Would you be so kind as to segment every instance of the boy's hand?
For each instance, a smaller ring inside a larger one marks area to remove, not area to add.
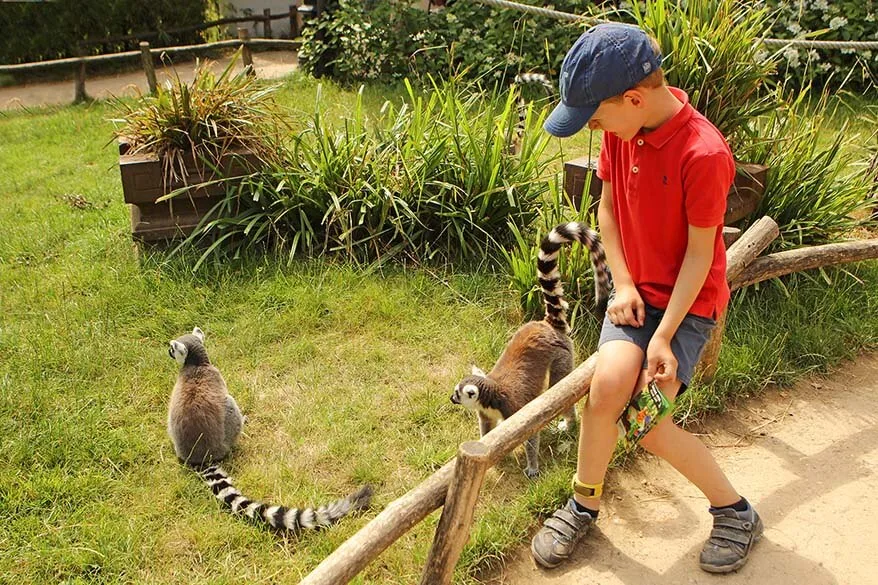
[[[655,380],[659,382],[665,382],[675,380],[678,363],[671,349],[670,340],[660,335],[654,335],[650,341],[647,350],[647,383]]]
[[[607,315],[611,323],[615,325],[629,325],[635,327],[640,327],[644,324],[645,316],[645,305],[636,287],[632,286],[617,287],[615,296],[613,302],[607,307]]]

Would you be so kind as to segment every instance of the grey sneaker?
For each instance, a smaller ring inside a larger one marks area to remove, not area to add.
[[[700,565],[703,570],[713,573],[726,573],[734,571],[742,567],[747,561],[753,545],[762,537],[764,528],[761,519],[751,504],[745,512],[738,512],[732,508],[710,509],[711,513],[714,517],[713,529],[708,540],[703,547],[700,557]]]
[[[531,549],[533,558],[539,565],[550,569],[558,566],[569,557],[578,542],[587,532],[593,521],[592,517],[587,513],[580,513],[576,511],[572,497],[564,507],[557,510],[544,522],[543,526],[533,537]]]

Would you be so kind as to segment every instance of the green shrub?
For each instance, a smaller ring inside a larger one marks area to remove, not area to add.
[[[310,74],[325,75],[344,83],[378,79],[386,80],[414,76],[424,79],[433,76],[468,75],[490,85],[510,83],[517,72],[534,70],[554,74],[558,71],[565,52],[582,31],[582,25],[572,25],[549,17],[529,15],[513,10],[492,8],[472,2],[451,2],[444,11],[429,14],[401,1],[376,2],[369,0],[340,0],[331,6],[315,24],[304,30],[299,64]],[[594,9],[593,5],[571,0],[562,0],[554,4],[555,9],[574,13]]]
[[[359,261],[370,261],[400,254],[419,260],[437,259],[475,262],[492,261],[498,250],[514,241],[510,225],[522,230],[533,222],[547,185],[541,178],[553,160],[544,153],[549,138],[538,129],[544,115],[529,111],[520,156],[510,154],[509,144],[518,116],[513,93],[487,99],[479,90],[450,81],[420,96],[409,84],[408,102],[396,107],[387,102],[378,118],[368,121],[360,101],[340,129],[328,126],[321,111],[319,93],[315,114],[306,129],[294,135],[289,153],[273,166],[253,175],[235,187],[190,239],[189,244],[208,237],[213,243],[201,260],[215,253],[238,254],[249,248],[279,249],[289,254],[334,252]]]
[[[422,51],[436,43],[436,29],[439,17],[414,8],[407,2],[392,0],[377,3],[367,0],[341,0],[329,4],[321,17],[304,29],[302,37],[303,44],[298,54],[299,64],[307,73],[320,77],[326,76],[345,84],[373,80],[388,81],[405,77],[414,69],[423,76],[440,71],[442,65],[433,58],[425,59]]]
[[[59,0],[54,2],[42,2],[0,3],[0,22],[10,24],[2,27],[3,33],[0,37],[0,63],[16,63],[63,58],[75,56],[79,44],[85,41],[149,31],[160,31],[204,22],[205,8],[213,2],[209,0],[155,0],[148,2],[125,0]],[[184,44],[200,42],[200,33],[193,32],[171,36],[164,34],[150,41],[153,46],[166,46],[177,43]],[[137,40],[99,45],[89,44],[85,48],[88,55],[137,49]]]
[[[843,0],[839,1],[815,0],[811,2],[770,0],[767,4],[773,9],[774,19],[769,36],[782,39],[815,38],[822,40],[861,41],[878,41],[878,7],[873,1]],[[834,87],[846,82],[851,90],[864,91],[878,84],[878,50],[818,49],[787,47],[782,50],[785,67],[781,68],[784,77],[802,86],[811,85],[818,87],[830,83]]]

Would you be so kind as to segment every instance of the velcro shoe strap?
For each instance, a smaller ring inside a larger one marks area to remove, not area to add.
[[[714,517],[713,527],[725,527],[748,532],[752,530],[753,524],[752,522],[735,518],[726,517],[722,516]]]
[[[750,544],[752,535],[748,532],[720,526],[715,526],[711,532],[710,536],[711,540],[716,539],[720,539],[740,544],[746,547]]]
[[[552,516],[545,520],[544,525],[559,534],[569,539],[575,539],[578,533],[581,529],[583,522],[573,517],[572,512],[565,510],[558,510]]]

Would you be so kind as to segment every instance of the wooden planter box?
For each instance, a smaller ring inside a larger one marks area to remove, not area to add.
[[[209,167],[189,156],[185,159],[186,181],[174,181],[166,185],[163,178],[162,163],[154,156],[143,154],[129,154],[131,147],[127,142],[119,141],[120,159],[119,164],[125,202],[129,204],[130,210],[132,236],[136,241],[152,243],[184,238],[190,234],[209,210],[225,195],[227,183],[201,184],[218,178]],[[218,166],[222,176],[233,176],[247,174],[258,167],[259,161],[255,154],[244,152],[231,152],[222,157]],[[188,191],[166,201],[155,202],[160,198],[186,185],[193,185]]]
[[[738,171],[733,184],[729,192],[724,224],[728,226],[748,216],[758,208],[763,196],[767,172],[767,167],[756,164],[738,162],[737,167]],[[589,192],[591,196],[592,206],[601,198],[602,181],[596,176],[597,162],[589,157],[581,157],[564,163],[564,190],[577,209],[580,207],[587,178],[591,176]]]

